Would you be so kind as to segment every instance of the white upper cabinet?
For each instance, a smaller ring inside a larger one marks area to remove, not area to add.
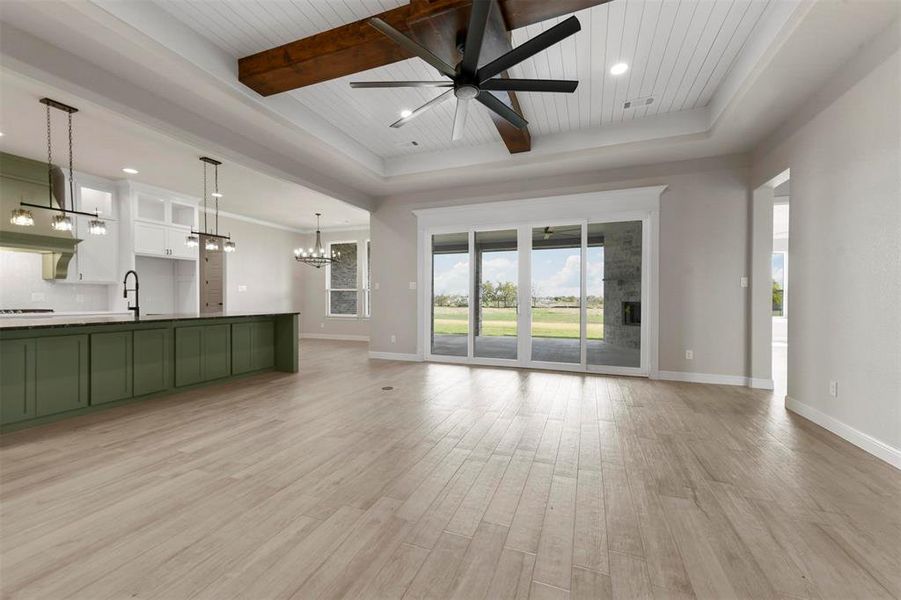
[[[198,248],[186,246],[186,238],[192,229],[196,229],[198,216],[197,202],[192,199],[163,189],[137,184],[131,184],[132,213],[134,217],[134,252],[139,255],[163,257],[187,260],[198,260]]]
[[[77,281],[84,283],[116,283],[119,279],[118,257],[119,233],[119,222],[112,220],[106,220],[106,235],[92,235],[89,231],[89,222],[93,218],[78,214],[76,221],[76,237],[81,240],[76,248],[76,253],[69,269],[70,279],[74,271],[77,276]]]

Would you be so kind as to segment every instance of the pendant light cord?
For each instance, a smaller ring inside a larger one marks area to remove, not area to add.
[[[219,208],[219,199],[218,176],[218,164],[214,166],[214,178],[215,194],[215,232],[218,237],[219,234],[218,230]]]
[[[47,116],[46,120],[47,130],[47,166],[48,188],[48,207],[52,208],[53,199],[52,164],[52,149],[51,126],[51,114],[50,105],[46,104]]]
[[[69,196],[73,209],[75,208],[74,199],[74,183],[73,160],[73,136],[72,117],[72,113],[68,111],[68,136],[69,168],[69,190],[70,194]]]
[[[203,177],[204,185],[203,183],[204,193],[203,197],[204,215],[204,234],[208,233],[207,220],[207,164],[205,161],[203,164]]]

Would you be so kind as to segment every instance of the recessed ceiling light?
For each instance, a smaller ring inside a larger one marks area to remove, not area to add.
[[[124,173],[132,175],[140,173],[139,172],[139,171],[133,168],[128,167],[121,169]]]
[[[627,64],[622,62],[616,64],[611,67],[610,72],[613,75],[620,75],[625,73],[629,68]]]
[[[412,115],[412,111],[407,109],[405,109],[400,112],[400,117],[402,118],[406,118]]]
[[[2,137],[4,135],[3,132],[0,132],[0,137]]]
[[[215,198],[219,198],[223,197],[223,194],[218,192],[213,192],[212,191],[211,196]]]

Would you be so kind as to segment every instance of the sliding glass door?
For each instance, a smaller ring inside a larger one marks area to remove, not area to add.
[[[464,357],[468,356],[469,323],[470,273],[469,233],[463,232],[433,235],[431,240],[432,271],[431,336],[430,350],[432,355]]]
[[[587,239],[586,298],[588,318],[586,359],[588,366],[630,367],[639,368],[641,364],[641,338],[642,274],[643,250],[641,221],[589,223]]]
[[[581,267],[582,225],[578,224],[531,227],[531,240],[531,360],[535,362],[580,364],[582,343],[582,314]]]
[[[433,233],[429,235],[431,304],[428,356],[467,362],[631,374],[645,374],[648,368],[645,347],[648,338],[641,308],[646,301],[647,236],[645,218],[630,220],[587,219],[556,223],[536,223],[496,229]]]
[[[513,360],[517,359],[519,305],[517,229],[492,231],[478,231],[474,232],[475,296],[475,316],[473,324],[474,357]]]

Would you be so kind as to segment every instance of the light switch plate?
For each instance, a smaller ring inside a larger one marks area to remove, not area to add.
[[[745,288],[749,287],[749,281],[748,277],[744,276],[740,278],[740,287]]]
[[[416,290],[417,288],[417,284],[415,281],[411,281],[410,283],[409,281],[409,289],[412,290]]]
[[[373,289],[375,290],[379,290],[380,288],[380,283],[378,282],[374,282],[373,285]]]
[[[240,292],[246,292],[247,290],[247,286],[245,285],[238,285],[237,287],[237,291]]]

